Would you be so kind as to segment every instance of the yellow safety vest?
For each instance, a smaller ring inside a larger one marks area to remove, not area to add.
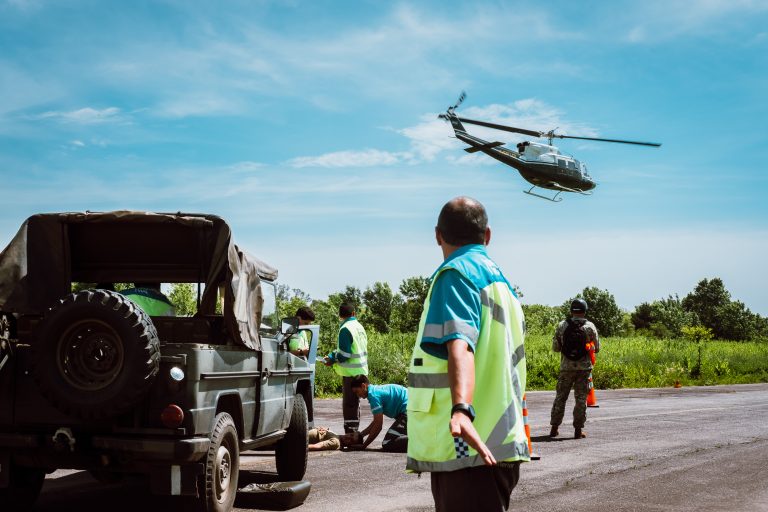
[[[498,267],[486,254],[483,246],[477,245],[459,249],[462,253],[457,257],[447,259],[435,273],[425,303],[409,371],[408,430],[409,441],[408,446],[407,470],[411,472],[432,472],[451,471],[484,464],[482,458],[461,438],[453,438],[449,430],[452,402],[449,384],[447,360],[430,355],[421,348],[421,341],[425,331],[443,331],[444,326],[426,324],[434,283],[442,272],[451,269],[459,272],[477,287],[481,300],[482,307],[479,332],[474,356],[475,372],[475,387],[472,404],[477,414],[473,424],[497,461],[529,461],[530,457],[524,429],[522,402],[525,391],[526,371],[524,344],[524,317],[520,303]],[[462,326],[449,326],[456,332],[461,332]],[[463,325],[465,329],[474,330],[468,325]]]
[[[365,329],[356,319],[352,320],[349,319],[342,323],[339,329],[339,334],[343,328],[348,329],[352,336],[351,353],[343,352],[338,347],[335,351],[337,355],[342,355],[348,358],[345,362],[341,362],[337,359],[333,366],[334,369],[338,375],[345,376],[368,375],[367,354],[367,335]]]
[[[310,344],[308,331],[304,330],[300,330],[297,334],[290,338],[289,343],[289,351],[293,351],[309,349]]]

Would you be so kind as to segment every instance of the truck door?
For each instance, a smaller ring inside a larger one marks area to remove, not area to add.
[[[279,322],[276,305],[276,292],[274,284],[262,279],[261,283],[264,300],[262,308],[262,319],[259,327],[261,338],[261,373],[259,383],[260,411],[258,422],[257,436],[271,433],[283,428],[289,418],[286,412],[286,382],[289,376],[288,359],[288,353],[284,343],[278,343]]]

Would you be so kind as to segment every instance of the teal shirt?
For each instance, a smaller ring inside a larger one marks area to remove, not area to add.
[[[390,418],[395,418],[401,414],[405,414],[407,409],[408,395],[407,388],[396,384],[376,385],[368,384],[368,399],[372,414],[383,414]]]

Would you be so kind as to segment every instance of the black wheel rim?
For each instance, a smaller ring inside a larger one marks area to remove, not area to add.
[[[57,364],[60,373],[67,383],[78,390],[91,391],[98,391],[108,387],[116,380],[122,369],[125,356],[122,339],[110,325],[102,321],[94,319],[86,319],[75,323],[69,327],[59,339],[57,349]]]

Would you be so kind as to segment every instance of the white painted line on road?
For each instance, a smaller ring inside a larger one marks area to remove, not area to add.
[[[623,419],[649,417],[654,416],[672,415],[676,414],[692,412],[719,411],[726,409],[743,408],[747,406],[751,407],[760,406],[768,406],[768,402],[762,402],[764,403],[753,404],[746,404],[716,407],[689,409],[680,409],[672,411],[650,413],[644,414],[634,414],[621,416],[605,417],[590,418],[589,422],[602,421],[606,421]]]

